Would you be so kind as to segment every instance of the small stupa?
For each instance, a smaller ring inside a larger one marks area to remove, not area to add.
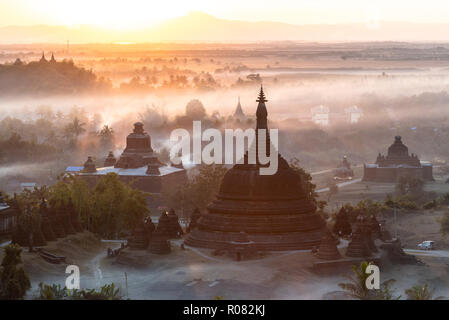
[[[132,237],[128,240],[128,244],[131,249],[140,249],[142,250],[147,248],[148,246],[149,240],[147,232],[145,226],[144,222],[142,221],[134,229]]]
[[[84,164],[84,166],[82,171],[85,173],[95,173],[97,171],[95,163],[90,155],[87,160]]]
[[[169,209],[171,210],[167,213],[168,212],[163,212],[160,217],[159,220],[157,228],[159,231],[167,235],[168,238],[179,238],[183,235],[183,231],[179,223],[178,217],[173,209]]]
[[[117,160],[116,159],[114,156],[112,151],[110,151],[107,157],[104,162],[104,167],[107,167],[114,166]]]
[[[195,209],[191,215],[190,220],[190,222],[187,228],[187,233],[189,233],[194,229],[196,228],[198,224],[198,220],[200,219],[201,215],[201,214],[198,208],[195,208]]]
[[[159,224],[158,226],[153,234],[148,248],[149,252],[156,254],[167,254],[171,252],[171,247],[169,239],[165,231],[161,229],[159,229]]]
[[[151,236],[153,232],[154,232],[156,228],[151,218],[151,217],[148,216],[144,221],[145,227],[147,234]]]
[[[321,259],[328,260],[336,260],[341,258],[341,255],[337,247],[337,242],[329,229],[325,234],[321,241],[320,245],[318,249],[317,257]]]
[[[371,256],[371,252],[367,242],[364,235],[363,234],[362,229],[360,224],[359,223],[356,227],[355,231],[353,232],[351,242],[350,242],[346,251],[346,256],[351,257],[362,258]]]
[[[343,206],[339,211],[336,216],[336,220],[333,229],[334,234],[338,235],[339,236],[349,236],[353,230],[349,221],[349,216],[345,208]]]

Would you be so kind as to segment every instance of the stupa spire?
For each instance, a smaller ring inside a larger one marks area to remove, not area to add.
[[[263,91],[263,87],[261,84],[261,87],[258,99],[255,101],[259,103],[258,104],[257,111],[256,110],[257,124],[256,129],[267,129],[267,110],[265,104],[268,100],[267,100]]]
[[[261,85],[259,96],[257,100],[256,101],[256,102],[263,103],[268,102],[268,100],[266,100],[265,95],[263,91],[263,85]],[[240,96],[239,99],[240,101]]]

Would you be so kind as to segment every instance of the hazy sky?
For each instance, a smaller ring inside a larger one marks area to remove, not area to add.
[[[445,0],[407,0],[381,0],[373,1],[351,0],[201,0],[78,0],[0,0],[0,26],[11,25],[32,25],[36,24],[67,25],[92,24],[114,28],[135,28],[147,26],[156,23],[165,19],[184,15],[190,11],[202,11],[220,18],[240,20],[257,21],[264,20],[284,22],[295,24],[364,22],[370,19],[396,21],[443,23],[449,22],[449,2]]]

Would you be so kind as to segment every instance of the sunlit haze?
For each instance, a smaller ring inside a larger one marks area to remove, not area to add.
[[[0,26],[13,25],[25,25],[42,24],[76,26],[82,24],[90,24],[113,29],[125,29],[146,27],[170,18],[184,15],[191,11],[201,11],[225,19],[256,21],[274,21],[295,24],[316,24],[362,22],[375,16],[382,20],[436,23],[448,22],[449,6],[446,1],[441,0],[421,1],[392,1],[382,0],[374,2],[370,1],[342,0],[343,1],[321,0],[314,1],[310,0],[290,1],[286,0],[274,1],[258,1],[254,0],[244,1],[231,0],[227,1],[209,1],[203,0],[181,1],[152,1],[130,0],[126,1],[104,0],[80,0],[76,1],[46,0],[1,0],[0,5]]]
[[[297,300],[449,300],[449,0],[0,0],[0,300],[33,300],[35,314],[40,300],[146,300],[141,314],[134,303],[126,314],[173,319],[288,319],[308,314]],[[76,309],[84,313],[78,319],[107,318],[105,311],[114,310],[113,301],[105,308]],[[341,304],[332,304],[333,314],[363,315]],[[38,314],[65,316],[52,306]],[[379,320],[390,314],[376,307]],[[310,314],[321,314],[314,302]],[[8,303],[15,315],[20,307]],[[436,314],[434,304],[426,312]],[[101,312],[97,318],[90,309]],[[0,315],[7,318],[4,306]]]

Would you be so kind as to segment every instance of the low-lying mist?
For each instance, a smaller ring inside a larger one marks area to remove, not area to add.
[[[378,75],[364,75],[347,73],[343,75],[303,74],[293,80],[285,78],[285,74],[278,74],[271,78],[263,78],[264,90],[268,100],[269,127],[280,129],[280,152],[286,159],[299,158],[303,166],[310,170],[333,167],[338,163],[343,155],[348,155],[351,162],[358,164],[375,160],[378,152],[385,153],[395,135],[401,135],[409,150],[425,160],[447,160],[449,156],[449,129],[447,125],[449,117],[448,74],[430,72],[412,72]],[[192,120],[203,120],[204,127],[216,127],[222,129],[230,127],[254,127],[254,118],[257,105],[256,100],[261,83],[254,82],[239,86],[206,91],[192,90],[174,90],[148,94],[139,93],[100,95],[59,96],[35,98],[24,96],[0,100],[0,141],[10,139],[12,134],[17,133],[22,140],[55,148],[43,155],[24,155],[20,159],[8,157],[4,150],[0,157],[1,164],[0,171],[1,188],[6,177],[12,177],[18,171],[28,179],[38,176],[35,172],[44,166],[43,162],[57,163],[53,171],[60,170],[69,165],[82,165],[89,154],[95,156],[100,165],[110,148],[118,156],[125,145],[126,137],[132,130],[134,121],[142,121],[152,138],[153,149],[166,155],[167,141],[172,130],[179,127],[190,129]],[[326,126],[319,126],[312,121],[311,109],[320,104],[330,108],[330,123]],[[204,107],[206,114],[197,119],[186,114],[186,104],[197,98]],[[352,124],[345,120],[345,109],[356,104],[363,112],[361,121]],[[74,141],[68,141],[67,127],[76,117],[84,127]],[[250,120],[238,121],[232,118],[239,98],[244,112]],[[104,141],[96,136],[105,126],[113,131],[109,144],[101,145]]]

